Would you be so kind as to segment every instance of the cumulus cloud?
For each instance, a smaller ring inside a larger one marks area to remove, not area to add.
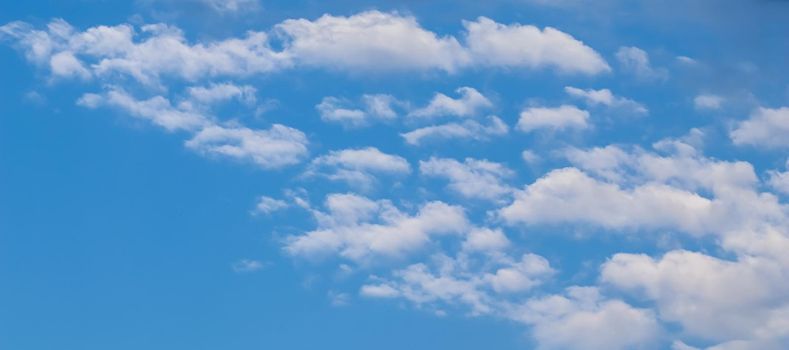
[[[308,142],[305,134],[299,130],[275,123],[269,129],[259,130],[242,127],[225,127],[217,125],[207,126],[195,134],[192,138],[185,142],[186,147],[205,155],[226,157],[255,164],[263,168],[270,169],[278,168],[299,163],[305,158],[308,152],[307,146]]]
[[[500,211],[501,218],[510,223],[543,224],[578,223],[591,224],[611,229],[624,230],[647,229],[673,229],[694,234],[719,234],[747,228],[755,225],[784,220],[784,210],[772,194],[756,192],[758,180],[751,165],[744,162],[730,162],[711,160],[694,153],[675,153],[664,156],[637,149],[629,153],[616,146],[585,150],[571,149],[566,151],[567,157],[576,167],[553,170],[521,191],[516,192],[514,202]]]
[[[570,105],[564,105],[557,107],[534,107],[528,108],[521,112],[519,120],[516,127],[523,132],[529,132],[540,129],[545,129],[558,131],[568,129],[584,129],[588,127],[589,112]]]
[[[623,71],[627,72],[633,75],[638,79],[647,81],[660,80],[664,80],[668,78],[668,70],[661,68],[656,68],[652,67],[648,54],[643,50],[637,47],[620,47],[616,54],[616,57]]]
[[[788,336],[789,330],[776,327],[789,321],[789,299],[782,297],[789,293],[789,287],[784,282],[789,272],[786,266],[764,257],[744,256],[735,261],[725,260],[699,253],[682,250],[674,250],[657,259],[638,254],[616,254],[603,266],[601,278],[606,283],[633,294],[656,302],[661,319],[680,324],[688,335],[712,341],[722,342]]]
[[[466,41],[471,56],[482,65],[492,66],[536,68],[550,67],[565,73],[579,73],[592,75],[610,71],[610,67],[598,53],[582,42],[563,32],[551,27],[547,27],[542,30],[534,26],[516,24],[506,25],[498,23],[486,17],[481,17],[474,21],[467,21],[463,23],[467,31]]]
[[[297,62],[305,65],[344,69],[381,70],[414,70],[436,69],[452,72],[469,63],[469,57],[460,43],[453,37],[439,35],[423,28],[414,17],[376,11],[367,11],[346,17],[340,16],[324,15],[313,21],[305,19],[289,19],[275,26],[275,30],[286,38],[286,47],[285,52]]]
[[[385,298],[400,297],[422,307],[431,307],[442,306],[451,307],[464,306],[468,308],[472,315],[485,315],[506,316],[506,305],[498,295],[522,294],[541,284],[555,272],[547,260],[538,255],[527,253],[516,259],[506,257],[480,268],[471,268],[466,256],[454,259],[444,255],[435,256],[432,264],[420,263],[410,265],[403,269],[393,271],[391,279],[374,278],[373,282],[362,287],[360,293],[366,297]]]
[[[312,212],[319,224],[316,229],[303,234],[289,237],[285,244],[285,251],[291,255],[309,258],[334,255],[354,261],[363,261],[378,257],[398,258],[422,249],[431,244],[433,238],[442,236],[463,234],[469,230],[469,223],[462,208],[437,201],[424,204],[412,215],[400,210],[387,200],[373,200],[353,194],[333,194],[326,197],[325,205],[326,212],[316,211]]]
[[[542,298],[533,298],[513,311],[511,317],[533,327],[532,333],[538,344],[538,349],[597,349],[601,350],[616,349],[638,349],[653,348],[658,342],[661,330],[653,312],[647,309],[635,308],[619,300],[602,298],[595,287],[569,287],[564,295],[552,295]]]
[[[761,107],[751,113],[749,119],[739,122],[730,133],[730,137],[735,145],[748,145],[769,148],[782,148],[789,147],[789,107],[784,107],[773,109]]]
[[[597,90],[593,89],[583,89],[567,86],[565,88],[565,92],[572,97],[583,99],[586,104],[593,107],[596,106],[605,106],[614,109],[618,109],[624,112],[632,113],[638,115],[646,115],[649,111],[645,106],[633,100],[619,96],[614,95],[609,89],[601,89]]]
[[[343,181],[350,185],[364,189],[370,189],[376,181],[376,175],[405,175],[410,173],[411,169],[407,160],[399,156],[384,153],[373,147],[357,149],[348,149],[332,152],[314,159],[306,173],[307,176],[322,176],[335,181]]]
[[[428,105],[410,112],[408,116],[428,118],[444,116],[469,117],[476,115],[481,110],[492,107],[492,102],[474,88],[466,87],[462,87],[456,90],[460,97],[455,99],[441,93],[437,93],[429,103]]]
[[[168,77],[191,81],[209,77],[243,77],[280,71],[294,67],[312,67],[353,71],[422,71],[437,70],[451,73],[466,68],[480,66],[536,69],[550,66],[567,73],[596,74],[609,70],[608,65],[594,50],[567,34],[552,28],[541,29],[518,24],[504,25],[483,17],[471,22],[465,22],[464,44],[451,35],[440,35],[422,27],[413,16],[375,11],[367,11],[348,16],[324,15],[316,19],[289,19],[277,24],[270,31],[250,31],[244,37],[193,43],[176,27],[160,24],[146,25],[136,28],[131,25],[95,26],[80,32],[63,20],[54,20],[43,31],[23,22],[13,22],[0,27],[0,38],[12,41],[22,50],[30,61],[49,69],[54,76],[87,78],[94,75],[106,80],[118,76],[127,76],[149,85],[159,85],[162,78]],[[251,0],[218,1],[200,0],[221,12],[241,12],[256,3]],[[272,44],[275,39],[282,50],[274,50]]]
[[[462,162],[452,159],[431,157],[428,161],[420,161],[420,171],[424,176],[444,178],[449,181],[448,189],[466,198],[496,201],[511,193],[513,189],[505,184],[507,179],[514,176],[514,172],[502,164],[478,159],[467,158]]]

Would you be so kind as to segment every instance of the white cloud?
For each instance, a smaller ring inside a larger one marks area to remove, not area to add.
[[[776,171],[769,171],[768,174],[769,175],[768,184],[775,190],[785,195],[789,195],[789,160],[787,159],[786,166],[787,171],[782,172]]]
[[[434,237],[463,234],[469,230],[469,224],[462,208],[439,202],[430,202],[422,205],[415,214],[409,215],[396,208],[391,202],[384,200],[375,201],[352,194],[332,194],[327,197],[325,205],[327,212],[313,211],[319,224],[317,229],[299,235],[289,237],[285,245],[285,251],[292,255],[309,258],[335,254],[354,261],[365,261],[378,257],[401,257],[425,248]]]
[[[448,36],[441,37],[430,31],[423,29],[414,17],[376,11],[367,11],[346,17],[340,16],[324,15],[313,21],[305,19],[289,19],[275,26],[275,30],[286,39],[285,53],[299,64],[339,69],[376,71],[381,70],[430,70],[435,69],[452,72],[469,63],[469,58],[463,47],[454,37]]]
[[[657,343],[661,330],[655,316],[650,310],[635,308],[619,300],[607,300],[602,298],[596,288],[588,287],[569,287],[565,295],[553,295],[542,298],[534,298],[512,311],[512,318],[533,326],[532,333],[538,344],[538,349],[544,350],[575,349],[604,350],[653,348]]]
[[[571,148],[564,152],[572,164],[583,169],[571,168],[553,170],[521,191],[516,192],[514,202],[500,211],[501,218],[510,223],[543,224],[593,224],[605,228],[621,230],[638,230],[673,229],[693,234],[722,234],[772,222],[785,221],[785,211],[772,194],[756,192],[758,180],[750,163],[720,161],[699,156],[695,151],[684,150],[689,146],[673,139],[675,146],[680,152],[664,156],[638,149],[628,152],[615,146],[582,150]],[[656,144],[664,147],[668,140]]]
[[[360,294],[367,297],[376,298],[392,298],[396,297],[400,295],[399,291],[393,287],[388,285],[363,285],[360,290]]]
[[[643,50],[637,47],[620,47],[616,54],[616,57],[623,70],[633,75],[640,80],[664,80],[668,78],[668,71],[662,68],[653,68],[650,62],[649,55]]]
[[[461,256],[456,259],[443,255],[433,256],[432,264],[420,263],[410,265],[403,269],[394,271],[392,279],[373,278],[373,282],[362,287],[361,293],[369,297],[388,298],[401,297],[421,307],[449,306],[447,307],[464,306],[469,307],[472,315],[482,315],[507,316],[509,306],[499,297],[503,295],[522,294],[541,284],[555,272],[543,257],[528,253],[516,260],[507,257],[497,260],[493,260],[477,269],[472,267],[468,257]]]
[[[347,182],[349,185],[367,189],[371,188],[376,181],[376,175],[408,175],[411,170],[409,163],[404,157],[384,153],[373,147],[357,149],[348,149],[337,151],[333,151],[326,155],[320,156],[312,161],[306,175],[311,176],[324,176],[331,180]]]
[[[583,99],[588,106],[596,106],[600,105],[629,112],[640,115],[648,114],[648,109],[643,105],[633,100],[619,96],[614,95],[609,89],[599,89],[601,90],[589,89],[585,90],[573,87],[567,86],[564,91],[571,96]]]
[[[255,210],[255,212],[263,214],[269,214],[289,207],[289,204],[285,201],[266,196],[261,196],[258,200]]]
[[[452,159],[430,157],[428,161],[420,161],[420,172],[424,175],[434,177],[446,178],[449,182],[448,188],[454,192],[466,198],[490,200],[494,201],[499,200],[511,193],[513,189],[505,183],[506,179],[513,176],[514,172],[502,164],[488,161],[466,158],[462,163]]]
[[[521,152],[521,158],[528,164],[534,164],[540,161],[541,158],[538,154],[531,150],[525,150]]]
[[[366,123],[366,116],[365,112],[361,110],[344,107],[348,102],[335,97],[324,97],[320,103],[316,107],[323,121],[332,122],[336,122],[348,126],[360,126]]]
[[[467,31],[466,42],[473,59],[480,64],[488,66],[539,68],[549,67],[565,73],[576,73],[592,75],[610,71],[610,67],[598,53],[580,41],[565,33],[550,27],[541,30],[535,26],[514,24],[508,25],[499,24],[483,16],[474,21],[464,21],[463,23]]]
[[[185,142],[186,147],[207,155],[221,156],[243,161],[251,162],[263,168],[274,169],[298,163],[307,155],[307,146],[308,142],[306,136],[299,130],[275,123],[267,130],[257,130],[244,127],[225,127],[217,125],[208,126],[199,131],[189,140]]]
[[[739,122],[734,129],[730,132],[730,136],[735,145],[747,145],[758,146],[768,148],[782,148],[789,147],[789,107],[784,107],[773,109],[761,107],[752,112],[749,119]]]
[[[189,42],[179,28],[162,24],[145,25],[136,30],[132,25],[98,26],[79,31],[61,19],[52,21],[43,31],[23,22],[13,22],[0,27],[0,39],[10,39],[22,50],[30,61],[47,68],[55,75],[85,78],[89,74],[108,81],[122,75],[131,77],[146,85],[160,85],[162,78],[175,78],[190,81],[211,77],[243,77],[274,72],[294,67],[315,67],[353,71],[421,71],[436,70],[450,73],[479,66],[540,68],[553,67],[562,72],[592,74],[608,71],[608,66],[595,51],[567,34],[552,28],[540,30],[533,26],[503,25],[483,17],[474,22],[464,22],[466,47],[451,35],[441,36],[420,26],[415,17],[376,11],[367,11],[348,16],[324,15],[316,20],[288,19],[276,25],[269,31],[250,31],[243,37],[211,41]],[[199,0],[220,12],[237,13],[258,7],[254,0],[217,1],[213,0]],[[272,36],[283,48],[278,51],[272,48]],[[523,43],[515,47],[507,43]]]
[[[361,97],[366,111],[369,115],[379,119],[390,120],[397,117],[397,113],[392,106],[400,104],[393,96],[385,94],[366,94]]]
[[[147,120],[169,131],[182,130],[194,130],[210,124],[210,120],[202,114],[194,111],[181,109],[173,106],[169,100],[162,96],[155,96],[146,100],[138,100],[120,88],[113,87],[102,94],[84,94],[77,102],[78,105],[89,108],[96,108],[100,106],[107,106],[121,109],[132,116],[138,118]]]
[[[630,190],[624,189],[614,184],[597,181],[574,167],[554,170],[516,194],[512,204],[500,210],[501,217],[508,223],[545,224],[575,223],[580,224],[593,224],[612,229],[663,228],[678,228],[688,232],[705,232],[712,215],[712,204],[710,200],[693,193],[658,184],[647,184]]]
[[[408,144],[417,146],[422,144],[427,140],[466,139],[482,141],[490,140],[492,137],[506,135],[510,128],[499,118],[495,116],[488,116],[488,125],[481,124],[480,122],[473,120],[468,120],[458,123],[449,123],[419,128],[402,134],[401,135]]]
[[[385,121],[394,119],[398,116],[393,106],[402,104],[392,96],[385,94],[364,94],[361,99],[362,106],[358,107],[354,107],[352,102],[341,98],[333,97],[324,97],[321,102],[316,107],[323,121],[338,123],[346,127],[361,127],[369,125],[374,120],[381,120]]]
[[[243,76],[274,71],[291,65],[280,53],[275,53],[268,47],[268,34],[261,32],[249,32],[246,37],[205,43],[190,44],[178,28],[160,24],[142,26],[138,32],[131,25],[103,26],[92,27],[82,32],[77,31],[63,20],[55,20],[48,25],[47,31],[34,29],[26,23],[16,22],[0,27],[0,33],[17,40],[30,60],[38,64],[52,60],[52,74],[73,74],[86,75],[77,65],[87,64],[94,75],[107,79],[120,75],[129,76],[145,84],[158,84],[161,76],[176,77],[190,82],[204,77],[227,76]]]
[[[461,97],[454,99],[441,93],[436,94],[427,106],[415,110],[409,113],[409,116],[429,118],[444,116],[470,117],[475,115],[484,109],[492,107],[492,102],[474,88],[466,87],[462,87],[455,90]]]
[[[188,88],[187,93],[189,96],[189,102],[205,105],[211,105],[235,99],[247,105],[254,105],[257,101],[256,95],[257,91],[255,88],[249,85],[236,85],[232,83],[214,83],[207,86],[197,86]]]
[[[724,101],[722,97],[716,95],[708,94],[700,94],[695,97],[693,101],[694,103],[694,108],[697,110],[715,110],[720,109]]]
[[[528,132],[540,129],[560,130],[569,129],[584,129],[588,127],[589,112],[582,110],[570,105],[563,105],[555,108],[543,107],[531,107],[521,112],[517,127],[520,131]]]
[[[86,80],[91,78],[91,72],[87,69],[84,66],[71,52],[63,51],[52,56],[50,60],[50,68],[53,75],[61,77],[77,77],[81,79]]]
[[[684,332],[691,336],[718,342],[789,336],[788,328],[773,328],[779,324],[789,324],[789,285],[783,283],[789,275],[789,269],[772,259],[754,256],[743,256],[735,261],[724,260],[698,253],[675,249],[658,259],[638,254],[616,254],[603,266],[601,279],[619,289],[656,302],[661,319],[682,325]]]
[[[462,245],[462,250],[465,252],[495,252],[502,251],[510,245],[510,242],[501,229],[476,228],[471,230]]]

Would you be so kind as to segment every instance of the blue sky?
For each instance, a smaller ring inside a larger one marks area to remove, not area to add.
[[[782,1],[664,1],[508,0],[484,2],[390,1],[141,0],[124,2],[86,0],[0,3],[0,342],[1,349],[761,349],[785,349],[789,344],[789,158],[789,45],[789,3]]]

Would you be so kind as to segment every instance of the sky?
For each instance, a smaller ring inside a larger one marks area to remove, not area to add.
[[[0,349],[542,349],[786,349],[789,345],[789,26],[789,1],[653,0],[334,1],[214,0],[58,1],[1,2],[0,8]]]

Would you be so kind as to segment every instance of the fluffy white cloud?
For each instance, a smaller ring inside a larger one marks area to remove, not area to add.
[[[180,29],[162,24],[144,25],[137,29],[128,24],[92,27],[80,32],[63,20],[54,20],[43,31],[23,22],[13,22],[0,27],[0,39],[10,39],[23,50],[30,61],[47,68],[56,76],[86,78],[93,75],[107,80],[119,75],[129,76],[145,84],[157,85],[163,77],[173,77],[189,81],[210,77],[241,77],[278,71],[296,66],[318,67],[351,71],[415,71],[436,70],[450,72],[477,66],[538,68],[553,67],[562,72],[592,74],[608,71],[608,66],[594,50],[567,34],[552,28],[539,29],[533,26],[503,25],[483,17],[474,22],[464,22],[466,47],[451,35],[442,36],[424,28],[411,16],[367,10],[350,16],[324,15],[317,19],[288,19],[276,25],[269,31],[250,31],[244,37],[205,42],[190,43]],[[256,4],[251,0],[218,1],[200,0],[222,12],[239,12]],[[272,49],[272,36],[283,48],[279,51]]]
[[[352,194],[332,194],[327,197],[325,204],[326,212],[313,211],[319,224],[318,228],[300,235],[289,237],[285,245],[285,251],[292,255],[310,258],[336,254],[341,257],[355,261],[363,261],[378,257],[400,257],[422,249],[429,245],[434,237],[463,234],[469,230],[469,223],[462,208],[439,202],[431,202],[424,204],[413,216],[405,213],[395,207],[391,202],[384,200],[375,201]]]
[[[445,116],[470,117],[475,115],[484,109],[492,107],[491,101],[475,89],[468,87],[462,87],[455,90],[461,97],[454,99],[441,93],[436,94],[427,106],[415,110],[409,113],[409,116],[427,118]]]
[[[746,145],[759,146],[769,148],[782,148],[789,147],[789,107],[784,107],[773,109],[761,107],[752,112],[749,119],[739,122],[734,129],[730,132],[730,136],[735,145]]]
[[[333,151],[326,155],[320,156],[312,161],[306,173],[307,176],[324,176],[331,180],[342,181],[362,189],[370,189],[376,180],[376,175],[407,175],[411,170],[408,161],[402,157],[384,153],[373,147],[357,149],[349,149],[337,151]]]
[[[597,289],[590,287],[569,287],[565,295],[554,295],[530,300],[512,312],[512,318],[533,326],[532,333],[538,344],[538,349],[552,350],[567,349],[597,349],[601,350],[618,349],[646,349],[655,347],[660,335],[661,329],[651,310],[635,308],[619,300],[607,300],[601,297]]]
[[[514,24],[506,25],[498,23],[488,18],[481,17],[474,21],[467,21],[463,23],[467,31],[466,42],[470,53],[475,61],[482,65],[493,66],[537,68],[549,67],[565,73],[597,74],[610,71],[610,67],[598,53],[580,41],[565,33],[551,27],[547,27],[542,30],[534,26]]]
[[[695,97],[693,101],[695,110],[715,110],[720,109],[724,101],[722,97],[716,95],[708,94],[700,94]]]
[[[392,279],[373,278],[374,282],[362,287],[360,293],[369,297],[386,298],[401,297],[419,306],[430,307],[445,306],[449,307],[462,306],[468,307],[473,315],[491,315],[508,317],[507,312],[508,305],[499,295],[521,294],[530,290],[542,283],[554,273],[547,260],[540,256],[528,253],[515,260],[508,257],[493,261],[479,268],[472,268],[468,257],[451,258],[444,255],[435,256],[431,265],[424,263],[413,264],[403,269],[394,271]]]
[[[628,112],[639,115],[643,115],[648,114],[648,109],[643,105],[633,100],[619,96],[614,95],[609,89],[602,89],[598,90],[592,89],[583,89],[567,86],[564,91],[571,96],[583,99],[588,106],[596,106],[600,105],[609,107],[615,109],[620,109],[624,112]]]
[[[623,70],[633,75],[637,78],[643,80],[664,80],[668,78],[668,71],[662,68],[656,68],[652,67],[648,54],[643,50],[637,47],[620,47],[616,54],[616,57]]]
[[[528,132],[539,129],[559,130],[570,129],[584,129],[588,127],[589,112],[580,109],[574,106],[568,105],[563,105],[555,108],[543,107],[531,107],[521,112],[517,127],[520,131]]]
[[[477,228],[471,230],[462,244],[463,251],[468,252],[497,252],[503,250],[509,246],[510,242],[501,229]]]
[[[789,324],[789,287],[784,281],[789,277],[789,267],[769,258],[753,256],[743,256],[735,261],[724,260],[699,253],[679,250],[667,253],[658,259],[638,254],[617,254],[603,266],[601,280],[622,290],[656,302],[661,319],[680,324],[688,335],[712,341],[725,342],[737,340],[759,339],[789,336],[789,330],[779,325]]]
[[[451,72],[469,63],[470,59],[462,46],[454,37],[448,36],[441,37],[435,33],[422,28],[414,17],[376,11],[367,11],[346,17],[340,16],[324,15],[313,21],[305,19],[288,19],[277,25],[274,30],[286,38],[285,53],[300,64],[342,69],[383,70],[414,70],[437,69]]]
[[[615,184],[598,181],[575,168],[566,168],[552,171],[522,191],[516,193],[514,202],[500,211],[501,216],[507,223],[546,224],[575,223],[582,224],[593,224],[612,229],[665,228],[677,228],[687,232],[705,232],[712,215],[712,204],[710,200],[694,193],[659,184],[647,184],[630,190],[622,188]]]
[[[307,148],[308,140],[302,131],[279,124],[274,124],[267,130],[257,130],[244,127],[225,127],[217,125],[207,126],[195,134],[192,138],[185,142],[186,147],[206,155],[227,157],[238,160],[251,162],[263,168],[270,169],[279,168],[301,162],[308,152]]]
[[[131,25],[98,26],[79,32],[62,20],[56,20],[50,23],[46,31],[34,29],[26,23],[14,22],[0,27],[0,35],[16,39],[30,60],[40,64],[51,60],[51,72],[56,75],[75,75],[83,76],[89,73],[79,68],[88,65],[93,74],[107,79],[119,74],[129,76],[146,84],[158,84],[162,75],[193,81],[203,77],[222,76],[243,76],[277,70],[290,65],[280,53],[273,52],[268,45],[268,34],[261,32],[249,32],[245,38],[193,44],[189,43],[179,29],[161,24],[141,26],[139,33]]]
[[[417,146],[422,144],[427,140],[466,139],[484,141],[488,140],[495,136],[499,136],[506,135],[510,128],[499,118],[495,116],[488,116],[488,124],[485,125],[475,120],[468,120],[458,123],[449,123],[424,127],[420,128],[401,134],[406,143]]]
[[[488,161],[466,158],[462,163],[453,159],[431,157],[428,161],[420,161],[420,172],[424,175],[434,177],[446,178],[449,182],[448,188],[454,192],[466,198],[490,200],[495,201],[511,193],[513,189],[505,183],[506,179],[513,176],[514,172],[502,164]]]

